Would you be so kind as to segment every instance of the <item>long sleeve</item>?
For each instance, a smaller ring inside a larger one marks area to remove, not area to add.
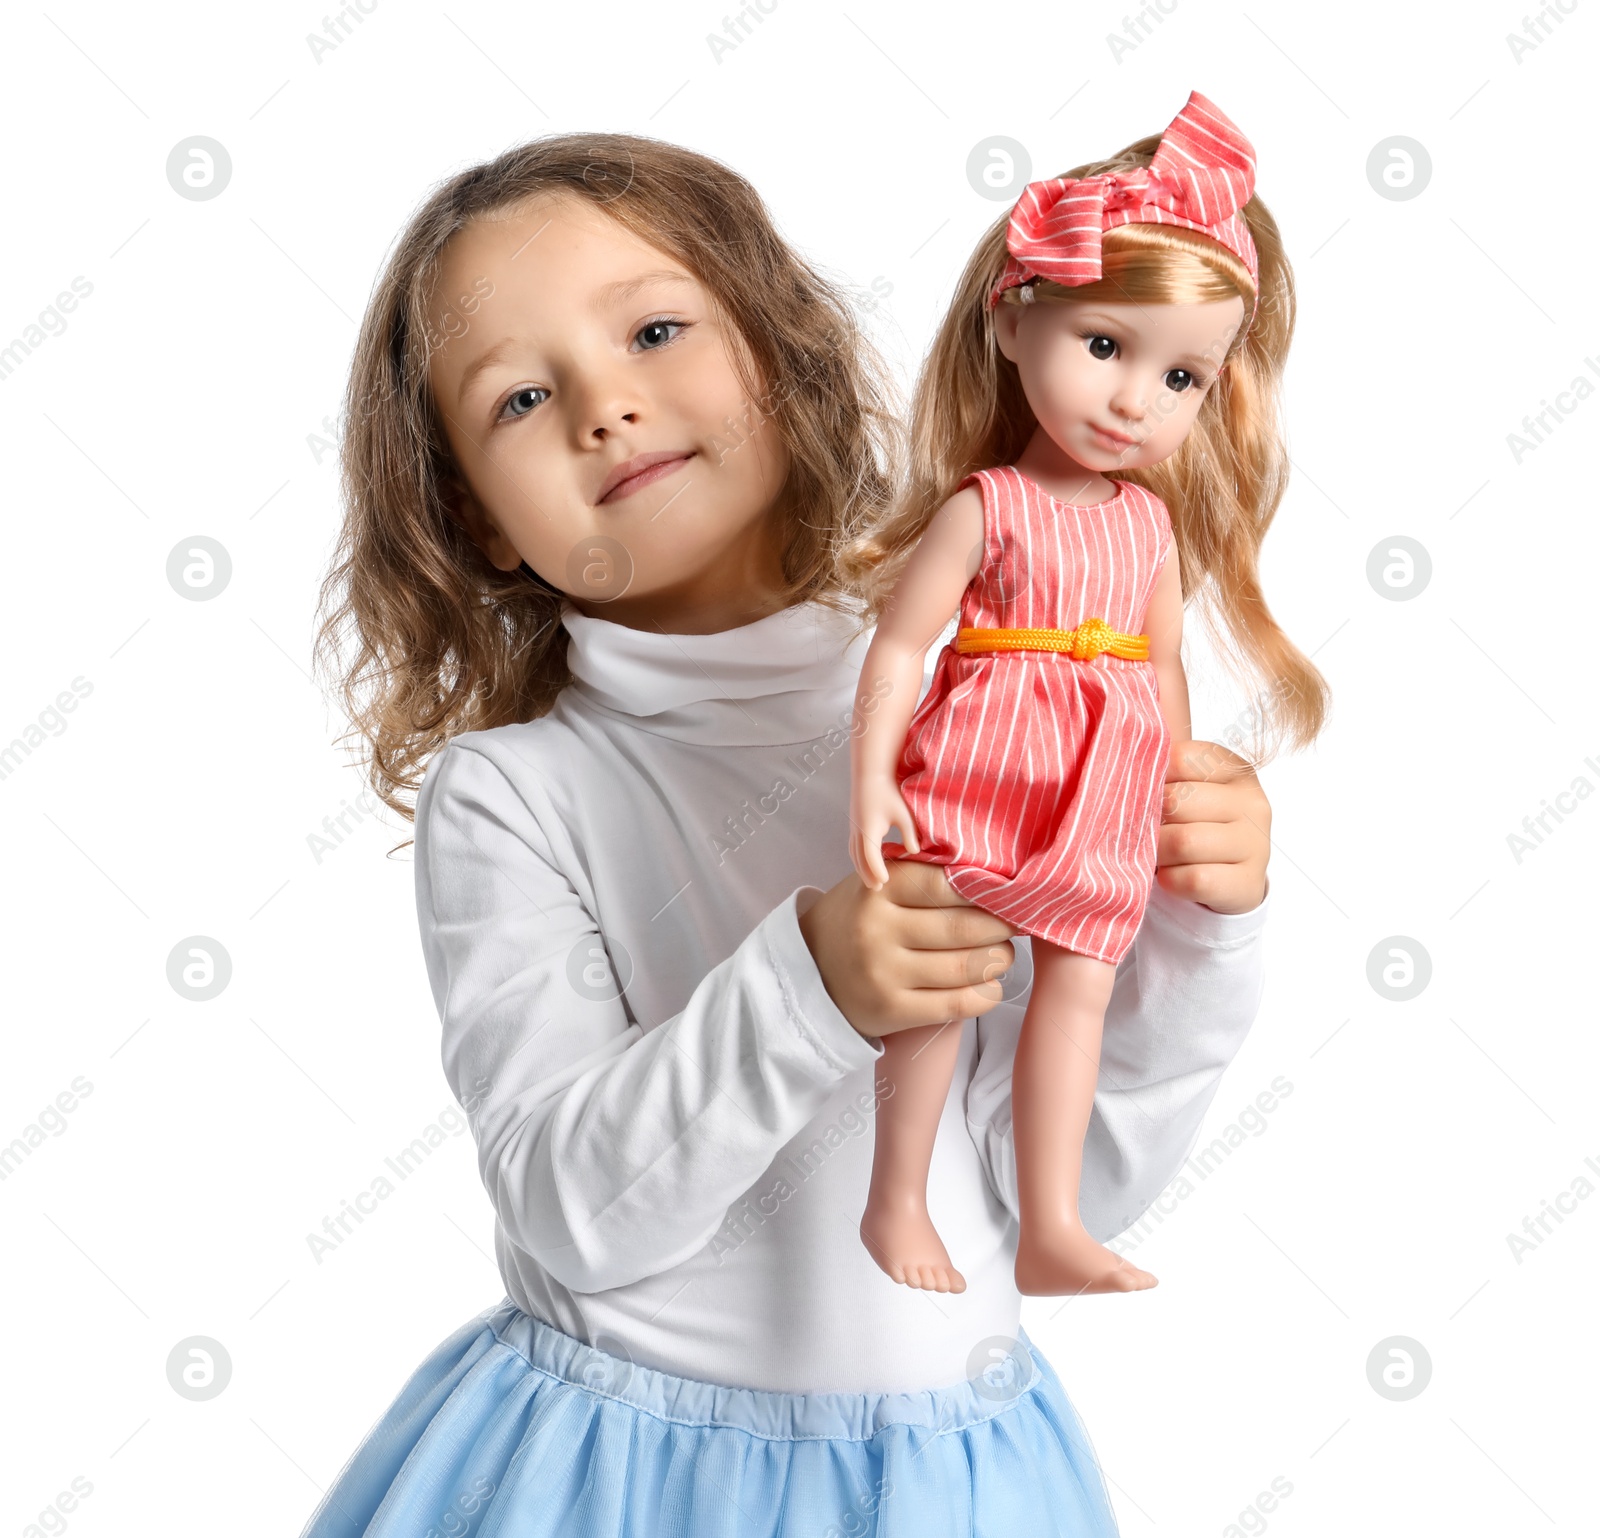
[[[761,919],[737,948],[699,981],[681,1012],[648,1030],[630,1019],[606,943],[523,798],[488,757],[457,740],[433,762],[419,794],[416,829],[417,903],[424,953],[443,1029],[443,1070],[474,1131],[481,1175],[506,1236],[569,1290],[588,1293],[618,1287],[676,1266],[707,1243],[726,1220],[727,1209],[760,1177],[787,1141],[814,1117],[844,1076],[882,1056],[882,1046],[858,1034],[828,997],[798,928],[797,904],[814,899],[816,889],[799,887]],[[630,964],[648,967],[654,958],[638,954]]]
[[[1262,932],[1270,897],[1245,914],[1221,915],[1155,885],[1135,945],[1118,973],[1106,1014],[1098,1088],[1086,1138],[1079,1210],[1088,1232],[1103,1242],[1129,1228],[1179,1170],[1192,1148],[1221,1078],[1255,1019],[1263,989]],[[966,1120],[994,1191],[1014,1216],[1018,1215],[1015,1150],[1011,1120],[1011,1074],[1026,998],[1003,1002],[977,1019],[978,1053],[966,1096]]]

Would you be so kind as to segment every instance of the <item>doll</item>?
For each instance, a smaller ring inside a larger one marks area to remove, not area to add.
[[[1102,171],[1032,183],[973,260],[919,384],[913,437],[920,459],[898,537],[911,553],[895,578],[862,671],[862,724],[852,737],[852,862],[868,888],[882,887],[887,857],[941,864],[955,893],[1028,934],[1035,973],[1011,1077],[1020,1234],[1014,1276],[1022,1294],[1131,1291],[1157,1280],[1089,1236],[1078,1217],[1078,1182],[1096,1082],[1104,1014],[1117,968],[1139,929],[1154,874],[1170,746],[1191,736],[1180,648],[1184,576],[1210,575],[1251,659],[1289,686],[1292,724],[1304,740],[1320,720],[1322,679],[1268,617],[1255,582],[1255,552],[1282,489],[1282,450],[1264,410],[1292,329],[1292,288],[1270,215],[1253,199],[1254,153],[1240,131],[1197,91],[1160,139],[1132,146]],[[885,1037],[871,1187],[860,1235],[882,1269],[906,1285],[960,1292],[965,1286],[926,1212],[926,1175],[962,1032],[956,1020]],[[923,656],[959,601],[958,633],[941,652],[927,696],[914,708]],[[1269,243],[1274,314],[1253,335],[1262,283],[1252,223]],[[1180,515],[1176,532],[1164,497],[1133,479],[1108,479],[1103,470],[1153,468]]]

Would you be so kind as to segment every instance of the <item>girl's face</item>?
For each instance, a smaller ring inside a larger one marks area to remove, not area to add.
[[[774,424],[747,396],[733,370],[743,339],[715,312],[705,289],[680,263],[640,239],[583,198],[555,194],[465,227],[446,246],[429,314],[437,346],[428,375],[459,474],[444,490],[451,509],[499,570],[514,570],[523,560],[585,612],[639,628],[686,632],[726,628],[780,608],[781,544],[770,511],[789,471],[789,452]]]
[[[1073,464],[1097,473],[1149,467],[1171,456],[1185,439],[1245,314],[1244,300],[1237,298],[1202,304],[1152,304],[1041,300],[1026,306],[1003,302],[996,310],[997,340],[1003,354],[1017,365],[1024,390],[1044,433]]]

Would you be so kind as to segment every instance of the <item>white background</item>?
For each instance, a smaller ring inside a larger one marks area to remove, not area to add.
[[[786,0],[719,62],[720,4],[422,8],[382,1],[318,63],[319,7],[58,6],[14,15],[7,36],[3,346],[81,276],[93,292],[0,381],[0,445],[9,473],[0,744],[23,734],[77,678],[90,689],[0,781],[9,1024],[0,1145],[25,1134],[64,1090],[76,1106],[0,1183],[7,1328],[0,1532],[27,1532],[75,1478],[93,1491],[44,1531],[290,1534],[422,1357],[501,1292],[470,1140],[456,1135],[320,1266],[305,1237],[452,1106],[415,931],[408,832],[366,820],[319,862],[307,840],[362,790],[309,672],[312,611],[337,524],[336,457],[313,443],[336,412],[357,322],[390,240],[436,180],[533,135],[572,128],[647,132],[721,157],[752,180],[795,245],[855,289],[890,284],[878,332],[908,382],[974,240],[999,212],[967,183],[967,155],[989,135],[1015,137],[1044,177],[1162,129],[1197,87],[1245,128],[1294,267],[1302,309],[1286,381],[1293,480],[1263,553],[1268,602],[1333,685],[1334,716],[1318,746],[1263,771],[1275,811],[1267,990],[1257,1025],[1215,1101],[1203,1140],[1219,1135],[1281,1074],[1293,1090],[1138,1248],[1163,1285],[1134,1299],[1027,1300],[1024,1316],[1090,1427],[1128,1535],[1591,1531],[1599,1200],[1587,1197],[1519,1262],[1506,1237],[1597,1164],[1593,869],[1600,804],[1584,799],[1519,862],[1507,837],[1580,777],[1600,787],[1592,614],[1595,399],[1562,398],[1569,415],[1518,461],[1507,438],[1581,374],[1600,384],[1592,143],[1596,12],[1583,2],[1520,60],[1506,41],[1526,8],[1174,4],[1118,55],[1127,6],[810,6]],[[167,955],[192,934],[222,942],[234,976],[212,1003],[183,1000],[166,981]],[[192,134],[220,140],[234,167],[222,196],[189,202],[167,184],[167,154]],[[196,534],[221,542],[234,570],[219,599],[188,602],[166,581],[168,552]],[[168,1387],[168,1354],[190,1335],[222,1342],[233,1364],[226,1392],[194,1403]],[[1369,1385],[1368,1355],[1392,1335],[1420,1342],[1433,1364],[1425,1391],[1395,1402]],[[1432,177],[1418,197],[1382,197],[1366,173],[1374,147],[1399,134],[1426,148]],[[1431,557],[1427,588],[1397,601],[1368,582],[1369,554],[1403,534]],[[1432,961],[1427,988],[1397,1003],[1369,983],[1369,956],[1393,935]],[[1195,651],[1196,735],[1221,735],[1247,703]],[[1293,1493],[1240,1519],[1276,1477]]]

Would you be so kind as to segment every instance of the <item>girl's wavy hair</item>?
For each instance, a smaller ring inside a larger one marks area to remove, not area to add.
[[[861,330],[846,292],[803,260],[780,236],[766,207],[748,181],[710,157],[649,137],[577,132],[537,139],[451,177],[424,199],[393,247],[363,316],[345,395],[341,448],[342,528],[318,605],[317,667],[331,681],[354,728],[337,739],[364,738],[366,775],[379,798],[409,822],[428,760],[456,734],[532,719],[546,713],[570,678],[559,612],[563,594],[528,569],[499,572],[449,513],[440,486],[456,472],[426,375],[435,336],[428,310],[445,246],[469,222],[552,192],[586,200],[692,272],[745,343],[733,361],[748,398],[768,415],[790,451],[791,469],[772,512],[785,528],[782,561],[787,603],[815,600],[857,615],[865,598],[845,557],[891,507],[904,452],[888,370]]]
[[[1289,463],[1279,421],[1281,375],[1296,316],[1293,279],[1275,220],[1257,197],[1240,210],[1257,246],[1261,301],[1251,328],[1214,361],[1225,370],[1212,385],[1180,450],[1158,465],[1113,473],[1161,496],[1171,514],[1185,597],[1197,596],[1226,665],[1247,688],[1264,683],[1247,756],[1264,763],[1285,740],[1296,748],[1312,742],[1326,719],[1330,693],[1323,677],[1274,620],[1263,599],[1258,572],[1259,550],[1286,488]],[[920,534],[970,471],[1016,463],[1038,426],[1015,365],[1000,351],[987,298],[1006,266],[1009,210],[983,235],[918,377],[911,409],[908,478],[888,518],[854,551],[851,570],[868,595],[866,616],[875,623]],[[1206,303],[1241,296],[1248,316],[1253,289],[1248,269],[1232,252],[1201,234],[1180,226],[1129,223],[1104,232],[1101,279],[1072,288],[1036,279],[1034,297],[1045,302]],[[1136,141],[1112,157],[1064,173],[1073,178],[1149,166],[1160,141],[1159,134]],[[1020,302],[1014,286],[1001,302]]]

